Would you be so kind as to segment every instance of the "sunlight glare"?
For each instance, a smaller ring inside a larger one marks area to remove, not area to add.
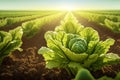
[[[63,10],[72,11],[76,10],[76,7],[71,5],[61,5],[60,9]]]

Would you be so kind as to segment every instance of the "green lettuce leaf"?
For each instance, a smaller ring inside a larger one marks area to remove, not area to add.
[[[0,38],[0,57],[2,62],[3,57],[7,56],[9,53],[15,50],[17,50],[21,51],[22,49],[20,47],[22,44],[22,40],[21,40],[23,33],[23,31],[21,27],[18,27],[14,29],[9,31],[9,32],[0,31],[0,35],[1,33]]]
[[[44,57],[47,62],[46,63],[46,67],[49,68],[49,69],[59,67],[57,68],[62,68],[68,66],[66,64],[70,63],[69,62],[69,60],[68,60],[61,55],[57,54],[55,54],[57,53],[52,50],[48,48],[44,47],[40,48],[42,49],[39,49],[38,53],[41,54],[43,54]]]
[[[98,43],[97,44],[93,53],[93,54],[97,54],[101,55],[102,54],[106,54],[108,51],[111,45],[113,45],[115,41],[113,41],[115,40],[110,38],[104,41],[101,41]]]
[[[90,27],[88,27],[84,28],[80,33],[80,36],[86,40],[88,44],[90,41],[99,41],[99,37],[98,32]]]

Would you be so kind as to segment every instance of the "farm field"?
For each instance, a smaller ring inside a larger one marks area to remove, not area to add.
[[[10,54],[5,57],[4,58],[0,66],[0,79],[5,80],[9,78],[9,80],[14,80],[12,79],[19,80],[40,80],[53,80],[51,79],[58,80],[65,80],[65,79],[69,80],[73,78],[75,76],[69,76],[69,75],[65,69],[63,69],[55,68],[50,70],[46,68],[45,67],[45,61],[43,57],[43,56],[38,54],[38,51],[40,47],[47,46],[46,44],[47,44],[44,38],[44,34],[48,31],[54,31],[56,27],[57,27],[62,24],[62,22],[69,12],[63,12],[60,15],[58,14],[62,12],[58,12],[53,14],[54,16],[56,13],[58,16],[54,18],[50,21],[49,22],[44,24],[40,29],[38,27],[37,33],[31,37],[24,36],[24,28],[23,28],[23,32],[22,43],[21,48],[24,50],[21,52],[17,50],[10,52]],[[78,20],[78,23],[86,27],[90,27],[94,29],[98,32],[100,36],[100,40],[104,40],[108,38],[112,38],[115,40],[115,44],[112,46],[111,47],[108,52],[112,52],[119,55],[120,51],[120,38],[119,33],[115,33],[108,28],[97,23],[93,21],[89,21],[88,19],[83,17],[75,12],[70,13]],[[115,77],[116,71],[119,72],[120,68],[119,69],[119,65],[112,65],[111,69],[110,70],[105,68],[104,72],[101,70],[96,71],[91,73],[95,76],[94,77],[98,78],[104,75],[106,75],[110,77]],[[0,30],[1,31],[7,31],[16,29],[18,26],[23,27],[22,25],[23,24],[27,22],[30,24],[30,22],[38,19],[39,21],[40,19],[45,17],[48,15],[40,17],[25,21],[12,24],[13,25],[6,25],[5,27],[1,27]],[[73,23],[67,27],[67,23],[65,27],[68,29],[72,27],[70,26],[72,25],[76,26]],[[33,26],[31,26],[34,30],[34,25],[36,24],[33,24]],[[37,26],[40,27],[40,24]],[[50,15],[47,16],[49,16],[53,15],[52,14]],[[76,29],[75,27],[72,29]],[[27,33],[30,34],[30,33],[31,32]],[[30,30],[29,28],[28,31]],[[46,12],[45,14],[47,14]]]
[[[52,0],[41,1],[37,0],[33,1],[33,0],[28,1],[18,0],[10,0],[12,1],[7,0],[3,1],[1,0],[0,3],[0,80],[120,80],[120,10],[118,7],[120,1],[114,1],[110,0],[109,2],[106,0],[94,0],[88,1],[90,0],[80,1],[82,0],[77,1],[69,0],[64,1]],[[7,4],[8,6],[3,5]]]

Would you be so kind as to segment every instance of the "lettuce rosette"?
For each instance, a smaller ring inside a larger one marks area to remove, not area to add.
[[[87,27],[83,29],[79,34],[80,35],[76,34],[67,33],[63,31],[56,32],[54,31],[50,31],[46,32],[45,37],[46,42],[48,47],[42,47],[38,52],[43,55],[46,61],[46,64],[47,68],[62,67],[68,67],[69,65],[69,63],[74,62],[80,64],[82,67],[90,69],[95,69],[99,68],[99,69],[104,65],[109,64],[107,63],[113,62],[119,59],[119,56],[115,54],[112,53],[106,54],[110,47],[110,46],[114,44],[114,40],[110,38],[104,41],[100,41],[98,33],[93,29],[89,27]]]

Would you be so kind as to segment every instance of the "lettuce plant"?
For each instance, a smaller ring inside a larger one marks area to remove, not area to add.
[[[68,72],[73,74],[76,75],[81,69],[85,68],[89,70],[96,70],[100,69],[104,66],[112,64],[116,64],[119,63],[120,59],[120,58],[117,54],[111,53],[107,53],[110,47],[111,46],[113,45],[115,41],[113,41],[115,40],[110,38],[104,41],[100,41],[100,39],[98,33],[98,32],[93,29],[89,27],[84,28],[83,26],[78,26],[74,26],[76,30],[76,32],[74,32],[72,31],[71,26],[68,28],[64,28],[69,26],[59,26],[54,30],[56,31],[49,31],[45,33],[45,39],[47,43],[47,47],[43,47],[39,49],[38,53],[43,55],[46,61],[46,67],[50,69],[53,68],[65,68]],[[79,24],[74,20],[73,19],[72,24],[75,21],[76,24]],[[69,20],[67,23],[65,21],[65,25],[69,23]],[[77,27],[80,31],[78,32],[77,31]],[[71,30],[67,30],[67,29],[71,29]],[[81,30],[80,29],[80,28],[81,27]]]
[[[0,31],[0,64],[2,62],[3,58],[9,54],[11,52],[17,49],[19,50],[23,50],[19,47],[22,45],[22,40],[21,40],[23,33],[23,31],[21,27],[19,27],[13,30],[8,31],[10,32]]]
[[[55,31],[65,31],[66,33],[70,33],[77,34],[85,27],[78,23],[78,22],[75,17],[74,17],[72,13],[68,13],[64,19],[65,20],[61,21],[61,25],[55,28]]]

